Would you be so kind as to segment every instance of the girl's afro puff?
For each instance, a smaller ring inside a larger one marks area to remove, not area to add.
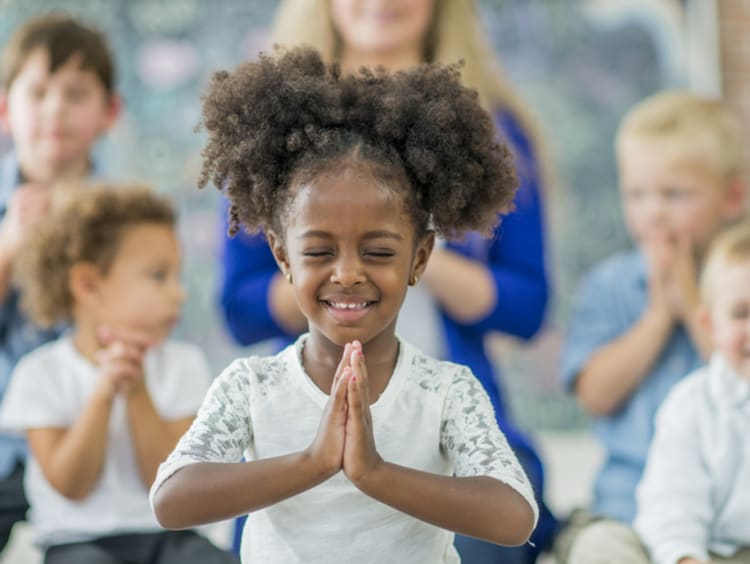
[[[302,173],[321,170],[321,162],[337,163],[355,151],[377,161],[374,168],[393,170],[393,175],[407,178],[412,194],[407,194],[416,225],[425,224],[428,217],[436,231],[450,237],[472,229],[487,232],[497,223],[499,212],[509,209],[517,186],[509,149],[495,141],[495,130],[489,114],[480,106],[476,92],[461,86],[458,65],[426,64],[390,75],[382,68],[373,71],[363,68],[355,75],[341,75],[338,65],[326,66],[317,52],[309,48],[277,49],[273,55],[262,54],[257,62],[245,63],[232,72],[216,72],[203,103],[203,124],[209,134],[199,184],[202,188],[210,181],[223,188],[230,201],[230,232],[237,232],[239,221],[251,230],[274,227],[287,199],[291,181]]]

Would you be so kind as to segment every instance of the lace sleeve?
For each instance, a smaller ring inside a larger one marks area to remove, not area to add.
[[[459,477],[488,476],[495,478],[505,483],[520,493],[529,503],[537,516],[538,510],[530,483],[521,466],[502,432],[498,427],[490,400],[481,384],[468,369],[462,369],[455,376],[444,407],[441,434],[441,447],[447,454],[453,466],[455,475]]]
[[[160,466],[152,490],[154,491],[170,476],[180,468],[196,462],[239,462],[252,440],[252,423],[249,410],[249,385],[247,361],[239,360],[231,364],[211,385],[193,423],[164,463]]]

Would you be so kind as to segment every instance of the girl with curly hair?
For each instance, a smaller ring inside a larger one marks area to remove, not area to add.
[[[231,72],[218,72],[204,101],[203,120],[208,136],[201,182],[221,186],[230,202],[230,229],[261,229],[268,239],[275,259],[307,320],[309,330],[276,356],[238,359],[214,382],[193,425],[160,469],[151,493],[154,510],[163,527],[181,528],[253,512],[245,524],[241,554],[243,562],[326,563],[341,562],[459,563],[453,531],[502,545],[523,545],[539,517],[532,487],[497,424],[489,396],[468,368],[427,356],[396,335],[396,321],[407,291],[423,274],[437,234],[454,238],[469,230],[489,231],[512,203],[517,185],[508,148],[495,142],[492,120],[479,104],[476,93],[462,86],[456,68],[428,65],[391,75],[383,71],[343,75],[337,65],[327,66],[314,50],[301,48],[262,57]]]
[[[553,177],[542,136],[524,101],[512,89],[484,34],[474,0],[283,0],[279,5],[270,40],[283,46],[308,45],[317,49],[326,63],[338,62],[345,74],[366,65],[372,69],[380,65],[392,71],[410,68],[426,61],[453,64],[462,59],[461,78],[465,85],[477,90],[482,105],[491,113],[497,136],[512,150],[519,185],[512,212],[486,238],[473,231],[458,241],[438,238],[421,281],[409,289],[396,331],[428,355],[469,366],[490,395],[498,422],[531,481],[540,505],[540,522],[532,538],[533,543],[507,550],[459,534],[455,541],[463,558],[475,564],[532,564],[540,551],[550,546],[558,523],[543,502],[544,467],[531,437],[519,429],[508,404],[502,369],[490,356],[486,337],[499,334],[525,340],[531,339],[543,324],[549,291],[545,259],[544,201]],[[239,344],[250,345],[272,338],[280,349],[307,329],[307,322],[275,261],[263,235],[240,234],[224,237],[221,264],[220,306],[229,332]]]

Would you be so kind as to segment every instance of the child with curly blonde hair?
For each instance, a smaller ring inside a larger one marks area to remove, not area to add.
[[[495,142],[493,123],[473,92],[462,86],[456,69],[430,64],[392,75],[382,71],[343,75],[337,66],[327,66],[313,49],[295,48],[216,75],[202,108],[208,136],[202,180],[223,187],[230,201],[233,231],[241,224],[265,231],[275,258],[308,321],[309,332],[275,356],[238,359],[215,381],[193,425],[160,469],[150,495],[158,520],[168,528],[181,528],[253,512],[245,523],[241,553],[243,562],[326,563],[459,563],[453,542],[454,531],[506,546],[526,543],[539,515],[531,485],[497,424],[488,395],[468,368],[429,357],[395,335],[397,318],[408,287],[416,283],[424,271],[437,232],[452,238],[472,229],[488,232],[511,203],[517,186],[508,148]]]
[[[209,371],[202,351],[191,345],[167,339],[179,317],[185,294],[180,279],[180,252],[175,230],[175,214],[170,203],[145,188],[100,186],[74,190],[30,238],[18,259],[18,275],[26,311],[43,327],[65,321],[73,327],[68,333],[25,356],[18,364],[0,410],[0,423],[4,429],[25,432],[30,449],[25,485],[31,507],[30,518],[37,544],[45,550],[44,564],[68,563],[171,562],[230,563],[234,559],[191,531],[162,532],[150,510],[147,493],[159,465],[191,423],[209,383]]]

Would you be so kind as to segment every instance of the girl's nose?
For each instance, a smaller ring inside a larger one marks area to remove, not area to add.
[[[345,287],[350,287],[365,282],[365,276],[359,256],[347,256],[341,255],[334,265],[331,275],[331,282],[339,284]]]

